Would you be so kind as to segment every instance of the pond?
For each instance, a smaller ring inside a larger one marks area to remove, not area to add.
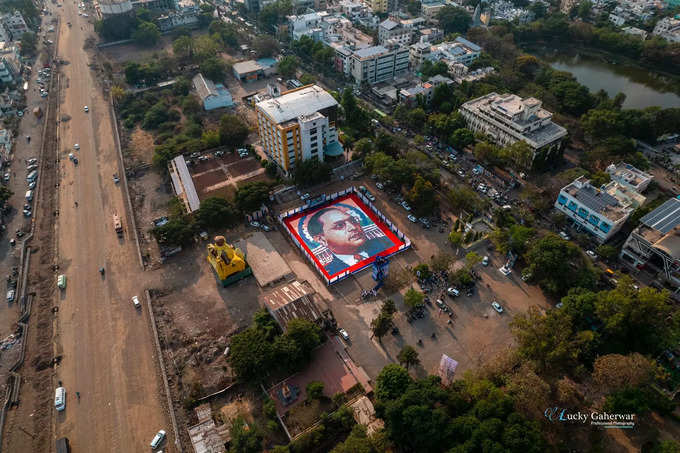
[[[674,81],[670,80],[641,68],[609,61],[603,57],[597,57],[575,53],[566,54],[562,51],[552,51],[545,49],[532,49],[532,52],[547,62],[555,69],[572,73],[579,82],[589,88],[591,92],[595,93],[601,89],[605,90],[612,98],[620,92],[626,96],[623,108],[640,109],[652,106],[659,106],[664,108],[675,107],[680,107],[680,96],[671,91]]]

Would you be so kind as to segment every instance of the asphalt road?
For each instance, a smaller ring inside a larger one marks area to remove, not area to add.
[[[159,428],[172,432],[162,405],[161,392],[147,310],[134,310],[131,296],[138,295],[144,301],[144,273],[140,269],[130,222],[125,207],[122,187],[113,183],[112,174],[120,172],[107,100],[88,65],[89,57],[83,47],[85,39],[93,34],[92,26],[79,16],[76,3],[68,1],[60,9],[50,4],[50,9],[61,14],[58,56],[69,63],[62,66],[62,85],[60,115],[71,115],[71,120],[60,123],[60,175],[57,234],[59,272],[68,276],[67,289],[57,296],[60,300],[55,342],[56,353],[64,355],[55,380],[60,380],[67,389],[67,406],[64,412],[56,413],[55,438],[67,435],[74,451],[119,452],[147,451],[149,443]],[[119,239],[114,232],[112,218],[114,212],[120,215],[125,228],[124,238]],[[67,156],[72,151],[80,162],[76,166]],[[99,267],[106,267],[105,276],[98,272]],[[80,151],[73,150],[74,143],[80,144]],[[90,113],[83,112],[86,104]]]

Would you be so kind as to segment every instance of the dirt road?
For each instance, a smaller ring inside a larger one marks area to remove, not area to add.
[[[94,33],[90,24],[77,14],[75,2],[64,2],[63,8],[52,8],[61,14],[58,56],[69,63],[62,67],[61,115],[68,114],[71,120],[60,124],[60,183],[58,193],[57,251],[59,272],[68,276],[68,288],[60,294],[55,343],[56,353],[64,356],[54,381],[60,380],[67,389],[67,409],[56,414],[55,437],[69,437],[74,451],[120,452],[145,451],[152,437],[161,428],[172,434],[163,407],[146,310],[135,310],[130,299],[137,294],[144,301],[144,274],[139,267],[131,224],[126,212],[122,188],[113,182],[112,174],[120,172],[114,141],[108,103],[88,66],[89,58],[83,47],[86,38]],[[114,232],[112,218],[113,213],[119,214],[125,225],[124,237],[120,240]],[[67,157],[72,151],[79,160],[77,165]],[[106,269],[104,277],[97,271],[101,266]],[[80,150],[73,150],[77,142]]]

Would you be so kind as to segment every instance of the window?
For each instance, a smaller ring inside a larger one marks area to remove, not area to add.
[[[558,200],[557,200],[559,204],[563,205],[565,204],[567,200],[565,196],[560,194],[558,197]]]
[[[599,227],[600,229],[601,230],[606,233],[610,230],[611,226],[608,224],[604,222],[602,222]]]
[[[317,133],[317,128],[315,127],[311,129],[310,130],[310,135],[313,135]]]
[[[582,208],[580,208],[578,212],[578,214],[581,218],[586,219],[588,218],[588,212],[586,209]]]
[[[573,211],[576,212],[578,206],[577,205],[574,201],[571,201],[568,206],[568,210],[569,209]]]
[[[597,216],[591,215],[589,219],[588,220],[591,224],[595,225],[599,225],[598,224],[600,220]]]

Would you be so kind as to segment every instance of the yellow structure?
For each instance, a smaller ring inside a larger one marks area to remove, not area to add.
[[[384,13],[388,11],[388,0],[367,0],[367,4],[374,14],[375,13]]]
[[[208,252],[207,259],[214,269],[220,281],[225,286],[251,274],[252,270],[248,266],[245,260],[245,256],[241,250],[228,244],[223,236],[216,236],[213,244],[208,244],[207,248]]]

